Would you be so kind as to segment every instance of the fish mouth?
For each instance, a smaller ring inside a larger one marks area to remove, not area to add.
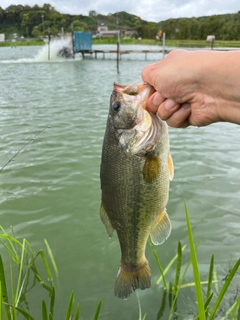
[[[123,95],[135,96],[140,95],[141,97],[141,107],[144,109],[146,109],[147,101],[150,96],[156,91],[153,86],[145,82],[145,83],[136,84],[126,85],[121,85],[116,82],[114,82],[114,91],[117,92],[121,93]]]
[[[137,110],[131,115],[134,116],[131,124],[127,128],[121,127],[116,128],[118,139],[122,149],[127,153],[133,155],[143,156],[155,149],[156,142],[159,137],[159,128],[161,124],[160,118],[156,115],[147,110],[147,101],[150,96],[156,91],[150,84],[146,83],[135,84],[127,85],[121,85],[115,82],[114,85],[114,91],[116,96],[120,96],[119,101],[121,99],[125,105],[135,104]]]

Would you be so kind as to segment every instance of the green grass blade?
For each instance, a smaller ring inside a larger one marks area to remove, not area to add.
[[[208,316],[209,305],[212,299],[214,293],[212,292],[208,297],[204,305],[205,310],[205,314],[207,320]]]
[[[240,318],[240,303],[238,309],[237,320],[239,320]]]
[[[187,225],[189,242],[191,255],[192,266],[193,268],[194,280],[196,284],[196,295],[198,308],[199,316],[201,320],[205,320],[205,313],[203,295],[200,277],[198,266],[198,264],[195,247],[190,221],[187,206],[185,201],[185,209]]]
[[[50,296],[50,314],[53,319],[54,317],[54,313],[55,297],[55,288],[53,285],[52,290]]]
[[[20,292],[22,277],[23,268],[23,264],[25,251],[25,245],[26,241],[27,240],[23,239],[23,243],[21,257],[19,269],[19,271],[17,285],[15,296],[15,305],[17,308],[20,297],[21,293]]]
[[[80,305],[79,302],[76,309],[75,320],[79,320],[80,314]]]
[[[180,289],[182,289],[190,287],[194,287],[196,285],[195,282],[190,282],[192,283],[188,283],[181,285],[180,284]],[[208,283],[208,281],[201,281],[201,285],[207,285]],[[213,280],[212,283],[220,282],[219,281],[219,280]]]
[[[235,302],[229,309],[226,313],[226,315],[227,317],[230,313],[230,317],[229,320],[240,319],[240,296]],[[236,317],[235,316],[236,310],[237,312],[237,307],[239,307],[239,314],[238,318]]]
[[[174,298],[171,304],[170,303],[171,308],[170,308],[168,320],[172,319],[173,315],[176,310],[177,306],[177,300],[180,288],[181,285],[187,271],[190,264],[190,261],[189,261],[187,266],[186,267],[183,275],[180,281],[179,282],[181,269],[182,261],[182,252],[183,250],[180,242],[178,242],[177,255],[176,273],[175,276],[175,283],[173,288],[171,288],[171,292],[175,293],[174,294]],[[170,288],[169,289],[170,291]]]
[[[47,249],[48,254],[51,261],[53,267],[56,274],[57,276],[58,274],[58,270],[54,257],[52,253],[52,251],[46,239],[44,239],[45,244]]]
[[[15,252],[10,248],[2,241],[0,241],[0,242],[9,254],[15,263],[18,264],[19,262],[18,256],[16,256]]]
[[[157,254],[153,245],[151,241],[149,239],[148,242],[152,251],[158,266],[159,272],[160,270],[161,278],[163,280],[163,284],[166,291],[167,289],[167,284],[164,274],[163,269]],[[161,283],[159,282],[161,281],[157,282],[157,284]]]
[[[145,313],[142,319],[143,320],[147,319],[146,318],[146,315],[148,314]]]
[[[219,294],[219,290],[218,283],[219,281],[217,279],[217,274],[214,270],[213,272],[213,277],[214,281],[212,282],[215,282],[215,288],[216,294]]]
[[[69,300],[68,307],[66,315],[66,320],[70,320],[72,316],[72,312],[74,305],[74,291],[72,291],[71,295]]]
[[[32,265],[30,269],[31,269],[36,279],[43,287],[45,289],[51,294],[51,290],[52,290],[50,286],[46,285],[44,281],[40,275],[39,274],[37,270],[35,265]],[[36,260],[36,257],[35,258]]]
[[[6,239],[10,247],[9,249],[6,245],[5,245],[3,241],[0,241],[4,246],[6,249],[10,254],[13,259],[16,263],[19,263],[19,256],[17,250],[14,245],[14,244],[18,246],[18,247],[22,247],[22,243],[19,241],[14,237],[8,235],[4,229],[0,226],[0,230],[2,230],[3,234],[0,234],[0,239]]]
[[[35,320],[29,313],[22,309],[18,307],[16,307],[16,310],[20,313],[28,320]]]
[[[52,281],[53,277],[52,276],[51,271],[48,264],[46,257],[43,251],[41,249],[39,252],[39,256],[40,255],[44,265],[48,278],[49,281]]]
[[[211,292],[213,277],[214,261],[214,255],[212,255],[209,269],[208,285],[207,291],[207,295],[206,297],[208,300],[209,295],[210,297]]]
[[[139,296],[138,291],[135,291],[135,294],[137,299],[138,305],[139,315],[138,320],[142,320],[142,316],[141,305]]]
[[[17,318],[16,314],[16,310],[14,301],[15,301],[14,289],[13,274],[12,267],[12,263],[10,263],[10,278],[11,286],[11,290],[13,305],[11,307],[11,311],[12,317],[11,315],[11,320],[16,320]]]
[[[172,295],[173,291],[173,287],[171,281],[169,284],[169,288],[168,289],[169,293],[171,293]],[[171,305],[170,302],[169,304]]]
[[[182,261],[182,247],[180,242],[178,242],[178,251],[177,256],[178,254],[176,269],[175,279],[174,288],[174,294],[176,295],[178,291],[178,288],[180,276]]]
[[[236,263],[231,271],[228,276],[221,290],[213,307],[212,311],[210,315],[210,320],[214,319],[219,306],[232,280],[240,265],[240,258]]]
[[[16,301],[15,305],[18,306],[19,301],[21,297],[22,292],[25,284],[26,278],[27,280],[28,273],[26,272],[23,279],[21,283],[21,285],[19,289],[18,296],[16,294]]]
[[[3,312],[2,308],[3,306],[2,291],[2,285],[0,280],[0,320],[2,320]]]
[[[94,319],[94,320],[98,320],[99,315],[100,313],[102,302],[102,300],[99,301],[95,314]]]
[[[4,268],[1,254],[0,256],[0,274],[1,290],[1,294],[2,302],[6,304],[8,304],[8,296],[6,282]],[[6,313],[7,319],[11,319],[10,311],[9,310],[8,306],[6,306]]]
[[[178,258],[178,254],[177,253],[169,263],[165,269],[164,268],[163,272],[164,277],[165,275],[169,270],[174,263],[177,259]],[[162,274],[157,281],[156,284],[159,284],[162,280],[163,279],[162,276]],[[182,253],[186,247],[186,246],[185,244],[182,248]]]
[[[50,303],[50,312],[53,316],[54,315],[54,311],[55,297],[55,288],[53,285],[52,289]]]
[[[48,316],[46,304],[44,300],[42,300],[42,320],[48,320]]]

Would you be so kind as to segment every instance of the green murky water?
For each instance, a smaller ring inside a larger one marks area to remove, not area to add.
[[[120,256],[118,241],[116,234],[110,241],[99,217],[100,195],[99,172],[101,148],[112,85],[115,80],[123,84],[141,81],[140,74],[142,67],[160,58],[156,56],[147,61],[140,55],[132,56],[124,56],[120,64],[120,74],[116,74],[116,63],[114,59],[97,60],[91,59],[68,61],[56,60],[55,55],[49,63],[46,59],[46,48],[34,47],[24,48],[0,48],[0,164],[1,168],[32,137],[45,128],[0,174],[0,224],[7,229],[12,225],[18,238],[26,237],[36,250],[44,247],[43,238],[47,239],[53,251],[60,272],[57,287],[57,318],[62,320],[71,291],[75,290],[75,298],[81,305],[82,319],[92,319],[99,299],[103,300],[100,319],[138,319],[138,306],[135,294],[125,302],[113,297],[113,289]],[[171,151],[175,166],[175,177],[171,184],[170,197],[167,209],[173,224],[173,230],[169,239],[162,246],[155,248],[164,267],[176,253],[177,242],[187,243],[187,235],[184,208],[184,198],[187,201],[195,239],[201,241],[198,252],[202,277],[206,281],[211,254],[215,253],[216,269],[221,280],[226,274],[234,261],[239,257],[240,201],[240,126],[222,123],[209,126],[204,128],[170,129]],[[147,319],[156,319],[163,300],[163,289],[154,284],[160,275],[153,256],[148,247],[147,255],[152,271],[152,288],[139,293],[143,313],[147,312]],[[194,306],[194,289],[185,290],[178,305],[178,312],[188,314]],[[28,297],[32,307],[31,312],[38,318],[41,306],[41,288]],[[9,258],[1,248],[6,264]],[[163,319],[167,318],[168,302]],[[193,280],[189,273],[189,281]]]

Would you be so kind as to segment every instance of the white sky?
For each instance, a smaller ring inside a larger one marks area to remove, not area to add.
[[[120,1],[108,0],[35,0],[0,0],[0,6],[4,9],[13,4],[18,5],[16,4],[28,5],[32,6],[36,4],[41,6],[45,3],[51,4],[55,9],[61,13],[78,14],[88,15],[90,10],[94,10],[98,13],[105,15],[121,11],[125,11],[140,17],[142,20],[158,22],[171,18],[186,17],[195,17],[218,14],[233,13],[240,11],[240,0],[122,0]]]

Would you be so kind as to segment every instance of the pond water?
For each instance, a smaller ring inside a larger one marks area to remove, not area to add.
[[[132,295],[126,302],[113,296],[114,283],[118,268],[120,256],[120,250],[116,234],[110,240],[99,218],[100,194],[99,170],[102,144],[109,104],[109,100],[114,81],[124,84],[139,82],[142,68],[147,64],[154,62],[163,57],[151,54],[146,61],[144,54],[124,55],[120,63],[120,75],[116,71],[116,62],[112,56],[97,60],[91,59],[60,60],[56,56],[58,43],[51,46],[52,60],[47,60],[48,47],[0,48],[0,113],[1,117],[0,130],[1,141],[0,150],[0,166],[3,167],[25,143],[38,134],[16,157],[14,162],[10,162],[1,172],[0,181],[0,225],[9,230],[12,225],[18,239],[26,238],[36,251],[44,247],[45,238],[51,247],[59,270],[59,276],[56,282],[56,319],[63,319],[71,292],[75,291],[75,301],[80,302],[82,319],[92,319],[98,302],[102,298],[102,306],[99,319],[138,319],[138,305],[136,295]],[[211,255],[215,255],[215,269],[220,279],[225,277],[229,269],[239,257],[240,201],[240,126],[224,123],[220,123],[201,128],[169,129],[172,156],[175,166],[175,177],[171,184],[169,201],[167,209],[173,225],[172,234],[163,245],[155,248],[164,267],[175,256],[178,240],[184,245],[188,242],[184,208],[184,200],[186,198],[195,239],[200,242],[198,249],[198,257],[202,279],[206,281]],[[163,300],[163,288],[154,284],[160,275],[152,251],[147,247],[147,256],[152,272],[152,288],[139,293],[143,315],[147,313],[147,319],[158,319],[158,313]],[[195,309],[194,288],[184,290],[178,305],[178,312],[186,315]],[[29,304],[32,313],[38,320],[41,308],[42,289],[38,289],[29,294]],[[7,269],[9,262],[9,256],[1,249]],[[184,253],[184,264],[188,262],[189,252],[188,246]],[[167,302],[162,320],[167,318],[169,307]],[[173,281],[174,269],[169,274],[168,280]],[[186,279],[192,281],[191,269]],[[139,50],[148,47],[140,46]]]

